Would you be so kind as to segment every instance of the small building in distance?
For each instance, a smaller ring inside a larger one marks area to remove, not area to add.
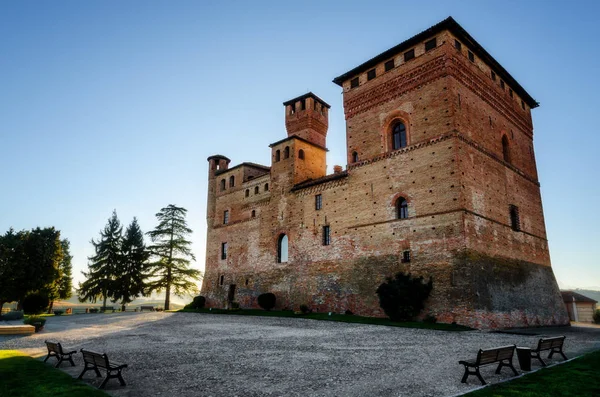
[[[579,322],[593,322],[593,315],[596,310],[597,301],[574,291],[561,291],[561,293],[570,321]]]
[[[336,166],[328,175],[326,164],[329,104],[311,92],[283,103],[287,136],[269,145],[272,163],[268,166],[245,162],[229,168],[230,159],[220,154],[208,157],[207,241],[205,274],[202,291],[210,307],[225,307],[236,301],[242,308],[257,307],[257,296],[270,291],[277,296],[277,309],[297,309],[302,303],[318,311],[344,313],[347,309],[358,315],[383,316],[375,290],[387,278],[401,271],[433,280],[433,289],[422,315],[434,316],[441,322],[488,328],[569,324],[569,320],[551,266],[534,151],[531,110],[539,104],[477,41],[450,17],[332,80],[342,88],[346,128],[347,167]]]

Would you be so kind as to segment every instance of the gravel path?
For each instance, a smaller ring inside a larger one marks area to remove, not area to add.
[[[0,337],[0,349],[18,349],[33,355],[45,354],[44,339],[56,340],[73,349],[85,348],[108,353],[110,358],[130,365],[123,373],[128,387],[120,387],[116,380],[111,380],[106,389],[113,396],[327,396],[448,396],[466,392],[480,386],[475,376],[466,384],[459,383],[464,370],[457,360],[474,358],[478,349],[513,344],[533,347],[541,335],[567,334],[565,352],[569,358],[600,348],[600,327],[573,327],[523,330],[531,335],[482,332],[450,332],[340,323],[300,319],[181,313],[125,313],[121,314],[91,314],[49,318],[42,333],[24,337]],[[494,374],[495,366],[482,368],[483,377],[492,383],[511,378],[511,371],[505,368],[500,376]],[[84,364],[78,354],[75,367],[62,366],[63,370],[76,377]],[[94,386],[100,383],[89,371],[85,379]],[[555,357],[550,362],[558,362],[563,359]]]

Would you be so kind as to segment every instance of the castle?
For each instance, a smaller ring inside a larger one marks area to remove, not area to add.
[[[375,291],[387,276],[403,271],[433,279],[433,289],[422,316],[433,315],[440,321],[485,328],[568,324],[568,318],[551,267],[533,146],[531,110],[539,105],[522,86],[451,17],[332,80],[343,89],[347,144],[347,167],[335,166],[333,174],[326,175],[326,141],[329,105],[312,92],[284,102],[287,137],[269,145],[271,149],[271,167],[247,162],[229,168],[230,159],[219,154],[209,157],[206,269],[202,290],[209,306],[223,307],[235,301],[242,307],[257,307],[257,295],[272,291],[277,297],[277,307],[296,309],[303,303],[316,310],[383,316]]]

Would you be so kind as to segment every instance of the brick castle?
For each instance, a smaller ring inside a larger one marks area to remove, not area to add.
[[[343,89],[347,144],[347,167],[334,166],[334,174],[326,174],[326,141],[329,105],[311,92],[284,103],[287,137],[271,145],[271,167],[247,162],[229,168],[230,159],[219,154],[209,157],[206,270],[202,291],[210,306],[223,307],[236,300],[243,307],[257,307],[256,296],[269,291],[277,295],[277,307],[295,309],[304,303],[318,311],[352,312],[362,315],[382,316],[375,291],[385,278],[401,271],[433,278],[433,291],[421,316],[434,315],[438,320],[485,328],[568,324],[568,318],[551,267],[534,153],[531,110],[539,105],[522,86],[451,17],[332,80]]]

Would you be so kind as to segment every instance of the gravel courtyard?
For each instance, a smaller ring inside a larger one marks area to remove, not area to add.
[[[109,358],[130,365],[123,373],[128,386],[122,388],[115,379],[109,382],[105,391],[115,396],[419,396],[450,396],[466,392],[479,386],[478,380],[473,375],[466,384],[459,383],[464,370],[457,360],[474,358],[478,349],[513,344],[533,347],[541,335],[567,335],[565,352],[569,358],[600,348],[600,328],[588,327],[550,328],[527,330],[531,335],[493,333],[480,331],[450,332],[340,323],[300,319],[183,313],[119,313],[49,317],[43,332],[23,337],[0,337],[0,349],[18,349],[35,356],[45,355],[44,340],[57,340],[70,349],[86,349],[109,353]],[[501,375],[494,375],[495,366],[482,368],[483,377],[492,383],[511,378],[511,370],[504,368]],[[78,353],[75,368],[64,363],[60,368],[76,377],[84,366]],[[93,372],[86,373],[85,381],[96,386],[101,382],[94,377]],[[563,359],[555,357],[550,362],[558,362]],[[515,367],[521,372],[515,356]],[[540,368],[535,361],[532,369]]]

